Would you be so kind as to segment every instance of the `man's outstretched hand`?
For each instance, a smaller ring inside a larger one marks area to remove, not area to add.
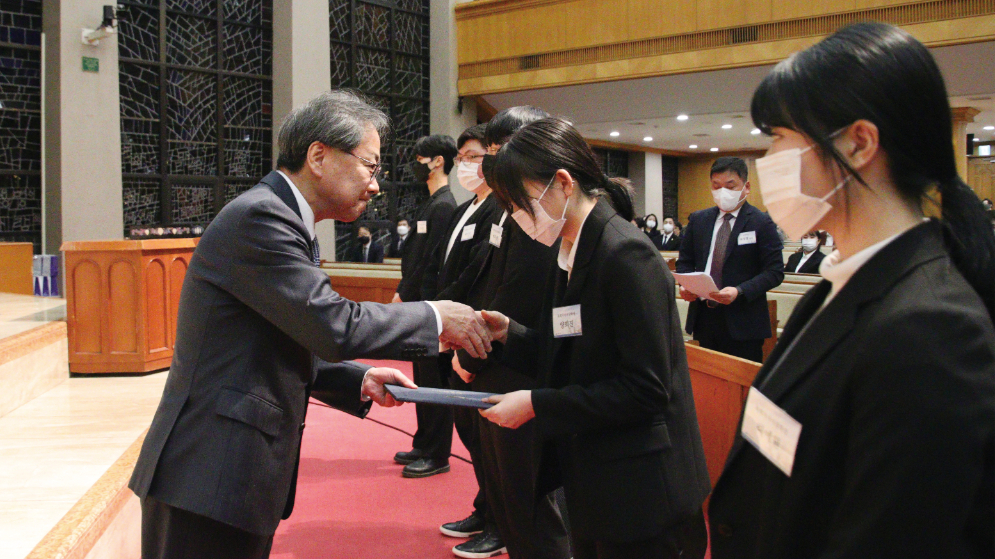
[[[379,405],[385,407],[391,407],[403,404],[397,401],[388,393],[384,387],[385,384],[391,384],[403,386],[407,388],[417,388],[417,386],[400,371],[396,369],[383,367],[381,368],[372,368],[367,371],[363,379],[361,392],[364,397],[371,399]]]
[[[434,301],[433,304],[439,312],[442,320],[442,333],[439,337],[440,341],[446,348],[464,348],[473,358],[484,359],[491,350],[492,335],[486,323],[471,307],[451,301]]]

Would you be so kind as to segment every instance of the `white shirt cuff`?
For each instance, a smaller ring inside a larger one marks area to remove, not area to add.
[[[435,314],[437,327],[438,336],[441,336],[443,331],[443,325],[441,315],[436,307],[432,302],[426,301],[426,302],[431,308]]]

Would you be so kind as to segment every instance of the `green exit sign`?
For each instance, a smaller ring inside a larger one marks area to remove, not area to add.
[[[82,56],[82,70],[85,72],[92,72],[96,73],[99,72],[99,60],[98,58]]]

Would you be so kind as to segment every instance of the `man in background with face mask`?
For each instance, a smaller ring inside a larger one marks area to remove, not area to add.
[[[396,228],[397,237],[392,241],[388,248],[386,256],[390,258],[402,258],[403,249],[410,235],[410,228],[408,220],[403,218],[398,220]]]
[[[676,269],[678,273],[703,272],[711,276],[719,290],[711,294],[707,301],[680,287],[681,298],[691,302],[687,317],[686,330],[703,347],[757,362],[763,361],[763,341],[772,335],[766,297],[766,292],[780,284],[784,278],[783,244],[770,217],[745,201],[750,191],[747,164],[742,158],[721,156],[711,167],[711,192],[717,206],[691,214],[682,239]]]
[[[666,217],[663,221],[661,243],[663,251],[675,251],[680,249],[680,238],[676,230],[674,219],[670,217]]]
[[[349,249],[347,261],[351,262],[366,263],[383,263],[384,251],[382,246],[372,239],[372,234],[369,228],[365,226],[360,226],[357,230],[355,242],[354,246]]]
[[[433,281],[427,279],[427,271],[440,244],[446,242],[446,231],[457,205],[448,185],[448,176],[453,167],[457,152],[456,143],[451,137],[443,135],[421,137],[414,146],[415,160],[410,163],[410,168],[416,180],[427,184],[430,196],[419,207],[415,215],[415,223],[402,253],[402,277],[392,302],[426,301],[425,294],[431,296],[435,290],[428,287]],[[449,411],[448,439],[437,434],[438,412],[425,406],[417,406],[419,425],[413,441],[413,450],[395,453],[395,461],[406,466],[403,472],[404,477],[426,477],[450,471],[448,460],[452,435],[452,419]],[[429,387],[439,387],[441,375],[436,358],[413,361],[413,372],[417,384]],[[431,414],[434,419],[428,420],[421,416]],[[434,428],[423,428],[428,423]]]

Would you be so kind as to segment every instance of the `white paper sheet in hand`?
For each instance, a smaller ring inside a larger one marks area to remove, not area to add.
[[[703,272],[695,272],[686,274],[672,273],[676,281],[687,290],[704,299],[714,300],[708,294],[719,291],[711,276]]]

